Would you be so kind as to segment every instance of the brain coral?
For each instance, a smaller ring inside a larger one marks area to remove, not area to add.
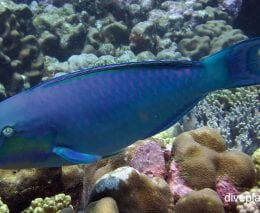
[[[194,189],[202,189],[206,187],[210,188],[214,188],[218,179],[225,176],[229,177],[235,186],[240,187],[250,187],[253,185],[255,177],[254,165],[250,157],[243,153],[238,151],[224,151],[223,138],[214,130],[210,130],[208,127],[199,129],[184,133],[178,136],[175,140],[172,147],[173,153],[179,167],[180,172],[180,176],[188,186]]]
[[[19,91],[23,88],[25,83],[29,83],[33,85],[37,83],[41,80],[42,74],[43,62],[43,58],[40,49],[39,44],[36,38],[28,33],[32,28],[31,20],[32,14],[28,6],[22,5],[8,4],[4,1],[0,3],[0,71],[0,83],[4,85],[9,95]]]
[[[216,52],[217,51],[222,49],[247,38],[247,36],[243,35],[242,31],[237,29],[233,29],[232,26],[228,25],[226,21],[222,20],[211,20],[203,24],[197,25],[194,29],[193,35],[187,34],[188,39],[184,37],[178,44],[180,52],[185,56],[191,57],[191,59],[197,60],[203,57]]]
[[[220,153],[218,154],[217,159],[217,165],[218,167],[217,172],[217,176],[223,177],[224,176],[228,176],[231,180],[236,186],[250,187],[253,185],[255,178],[255,174],[253,162],[249,156],[241,152],[237,151],[225,151],[227,152]]]
[[[208,213],[225,213],[224,208],[222,202],[218,196],[216,192],[211,189],[206,188],[201,190],[197,191],[190,192],[190,193],[182,197],[177,203],[174,209],[176,213],[189,213],[193,212]]]

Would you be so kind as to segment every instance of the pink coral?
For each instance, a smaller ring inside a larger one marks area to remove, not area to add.
[[[240,193],[231,181],[227,176],[223,176],[217,183],[216,186],[216,191],[218,194],[223,203],[224,207],[230,209],[235,207],[236,206],[236,202],[235,202],[234,198],[238,196]]]
[[[175,201],[179,199],[181,197],[187,194],[193,190],[184,184],[184,181],[180,178],[179,174],[179,170],[175,161],[172,161],[170,165],[170,166],[167,179],[168,184],[170,188],[170,189]]]
[[[139,144],[134,152],[134,153],[130,162],[130,166],[136,169],[140,172],[150,177],[164,177],[166,171],[165,166],[164,154],[159,144],[152,140],[147,140],[146,142],[140,145]]]

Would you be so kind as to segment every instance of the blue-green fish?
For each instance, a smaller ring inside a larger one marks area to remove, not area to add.
[[[175,123],[198,103],[208,92],[216,90],[256,84],[260,84],[260,37],[244,41],[197,62],[191,61],[155,61],[120,64],[92,68],[75,72],[55,78],[7,99],[0,103],[0,168],[54,167],[68,164],[85,163],[92,163],[127,146],[140,139],[146,138],[165,129]]]

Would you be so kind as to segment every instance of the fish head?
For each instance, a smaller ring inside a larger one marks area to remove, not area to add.
[[[48,127],[44,126],[44,122],[37,121],[37,117],[35,117],[33,113],[19,113],[14,109],[10,108],[5,110],[1,105],[0,107],[1,111],[0,112],[0,168],[15,169],[38,167],[42,167],[41,166],[51,154],[53,148],[53,144],[55,135]]]

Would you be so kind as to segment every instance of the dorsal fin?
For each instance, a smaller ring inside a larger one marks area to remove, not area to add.
[[[114,64],[102,66],[83,69],[74,71],[70,73],[57,77],[41,83],[30,89],[28,90],[32,90],[40,86],[46,87],[51,86],[64,80],[72,79],[72,78],[99,72],[111,70],[116,70],[120,68],[131,68],[140,66],[144,67],[155,66],[163,66],[180,67],[178,66],[185,67],[193,66],[196,65],[201,67],[202,63],[198,61],[196,61],[180,60],[182,61],[174,60],[167,61],[153,61],[135,62],[131,62],[119,64]]]

